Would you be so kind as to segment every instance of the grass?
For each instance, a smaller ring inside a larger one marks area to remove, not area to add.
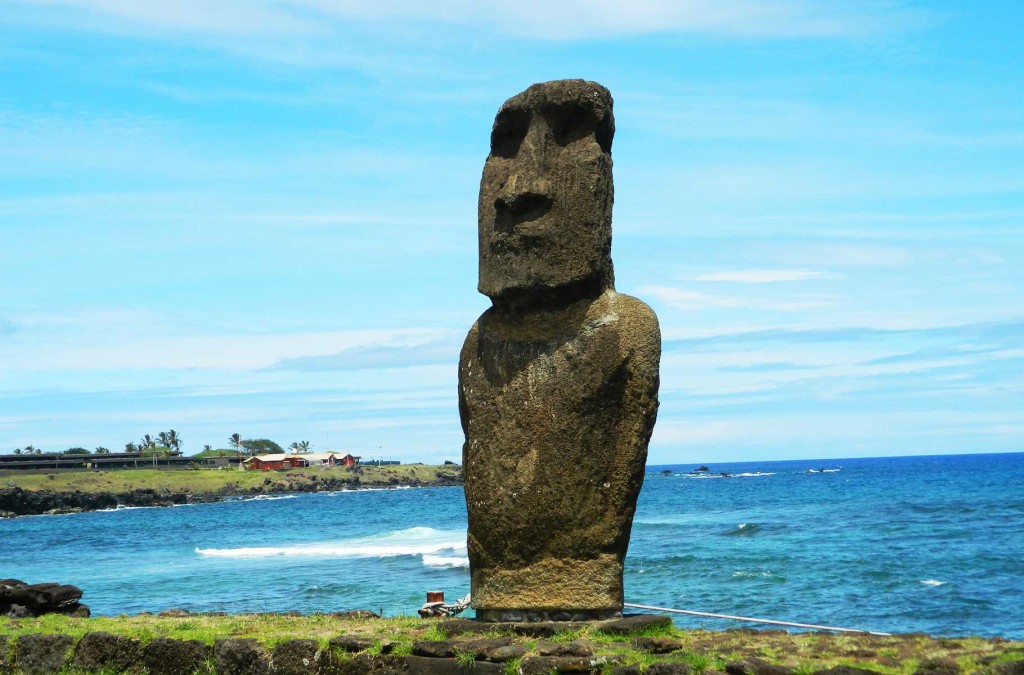
[[[476,657],[474,653],[468,651],[456,650],[455,653],[455,661],[464,669],[471,669],[475,667],[476,661]]]
[[[235,469],[159,469],[146,468],[103,471],[70,470],[42,473],[28,473],[10,470],[0,475],[0,487],[17,487],[31,491],[82,492],[86,493],[105,492],[121,493],[141,489],[151,489],[161,493],[177,492],[199,494],[237,494],[306,488],[314,481],[351,481],[357,478],[363,485],[388,485],[394,480],[399,484],[424,483],[436,480],[440,475],[456,479],[461,478],[461,468],[453,465],[438,466],[411,464],[410,465],[318,468],[301,468],[278,472],[242,471]]]
[[[432,624],[421,634],[420,639],[427,641],[431,641],[435,642],[440,641],[444,641],[448,639],[448,635],[441,627],[436,624]]]
[[[963,673],[984,673],[1000,663],[1024,660],[1024,643],[975,638],[935,639],[918,635],[898,636],[834,635],[811,633],[788,634],[782,631],[742,632],[681,631],[672,627],[649,631],[676,641],[678,648],[668,654],[656,655],[638,648],[633,641],[642,635],[619,636],[607,635],[589,627],[558,632],[550,640],[562,643],[584,638],[595,646],[595,658],[616,656],[622,665],[639,665],[642,669],[657,661],[687,662],[696,673],[723,671],[729,661],[754,658],[795,669],[795,675],[805,675],[834,666],[847,665],[871,670],[884,675],[912,675],[926,660],[945,659],[955,662]],[[197,640],[210,645],[223,638],[255,638],[269,648],[290,639],[314,639],[325,649],[332,637],[345,634],[368,640],[371,645],[366,654],[382,654],[387,643],[396,657],[410,655],[415,640],[451,640],[455,643],[456,661],[466,669],[480,657],[467,645],[481,634],[449,634],[438,621],[407,617],[376,619],[354,619],[323,615],[301,616],[266,614],[250,615],[164,617],[144,615],[82,619],[55,615],[20,620],[0,618],[0,635],[13,637],[34,633],[67,634],[76,639],[90,631],[105,631],[134,638],[145,644],[158,637]],[[502,633],[528,649],[527,657],[537,653],[538,640]],[[506,675],[518,672],[521,663],[516,659],[504,665]],[[611,661],[602,670],[612,669]]]

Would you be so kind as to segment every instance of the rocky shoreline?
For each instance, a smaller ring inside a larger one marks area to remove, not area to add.
[[[120,507],[159,507],[216,502],[262,495],[278,495],[349,490],[418,487],[462,486],[461,476],[440,473],[435,479],[426,481],[395,478],[384,480],[366,480],[357,475],[341,477],[329,476],[268,476],[261,485],[247,489],[229,485],[215,492],[168,491],[151,489],[137,489],[124,492],[98,492],[31,490],[14,487],[0,489],[0,519],[32,515],[54,515],[113,509]]]

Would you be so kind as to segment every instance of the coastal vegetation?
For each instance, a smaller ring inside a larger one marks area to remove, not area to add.
[[[461,485],[462,471],[459,465],[434,466],[419,464],[402,465],[294,468],[283,471],[241,471],[235,468],[84,470],[37,472],[14,470],[0,472],[0,517],[49,513],[66,513],[129,506],[160,506],[217,501],[234,497],[273,494],[303,493],[357,489]]]
[[[889,636],[856,634],[792,633],[743,629],[720,632],[678,629],[666,623],[648,624],[632,630],[615,628],[617,622],[580,624],[481,624],[464,620],[425,620],[411,617],[377,618],[366,612],[309,615],[269,614],[235,615],[190,614],[179,609],[156,615],[147,613],[131,616],[83,618],[53,615],[30,619],[0,619],[0,643],[8,642],[0,661],[15,656],[14,644],[25,635],[64,635],[77,642],[88,635],[107,634],[128,639],[118,644],[142,655],[150,644],[166,640],[191,641],[207,646],[209,659],[198,672],[223,672],[218,653],[228,653],[228,646],[245,646],[268,661],[283,661],[293,651],[307,651],[312,663],[346,663],[351,672],[367,672],[371,665],[403,659],[441,659],[461,665],[464,672],[531,672],[676,673],[754,675],[810,675],[814,673],[904,675],[948,675],[980,673],[1011,675],[1024,667],[1024,643],[984,638],[934,638],[919,634]],[[68,650],[68,659],[77,658],[79,650]]]
[[[133,490],[153,490],[159,492],[246,494],[256,492],[277,493],[294,491],[307,493],[309,483],[356,482],[363,485],[407,485],[431,483],[440,477],[456,481],[461,480],[461,467],[454,465],[437,466],[418,464],[403,465],[296,468],[281,472],[240,471],[236,468],[183,470],[133,469],[102,471],[66,471],[43,473],[8,471],[0,479],[0,487],[16,487],[26,490],[93,493],[102,492],[127,492]]]

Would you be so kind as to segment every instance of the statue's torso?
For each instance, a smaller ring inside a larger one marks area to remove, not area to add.
[[[642,482],[647,445],[656,415],[660,335],[654,313],[638,299],[608,291],[595,299],[582,300],[566,310],[511,317],[489,309],[469,332],[460,361],[460,410],[466,435],[463,458],[470,525],[470,555],[474,570],[528,568],[542,560],[559,558],[583,560],[604,557],[621,564],[627,545],[636,497]]]

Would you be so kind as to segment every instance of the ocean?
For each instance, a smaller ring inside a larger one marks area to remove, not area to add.
[[[697,465],[649,466],[636,514],[625,574],[627,602],[640,604],[890,632],[923,632],[940,636],[980,635],[1024,639],[1024,453],[1004,454],[709,464],[710,473],[689,474]],[[465,507],[461,487],[338,492],[264,497],[167,508],[143,508],[0,520],[0,577],[32,582],[55,581],[80,586],[94,614],[113,615],[178,607],[193,611],[261,612],[369,609],[391,615],[414,615],[429,590],[444,590],[449,602],[469,592]],[[728,620],[675,616],[679,627],[723,629],[745,624]]]

